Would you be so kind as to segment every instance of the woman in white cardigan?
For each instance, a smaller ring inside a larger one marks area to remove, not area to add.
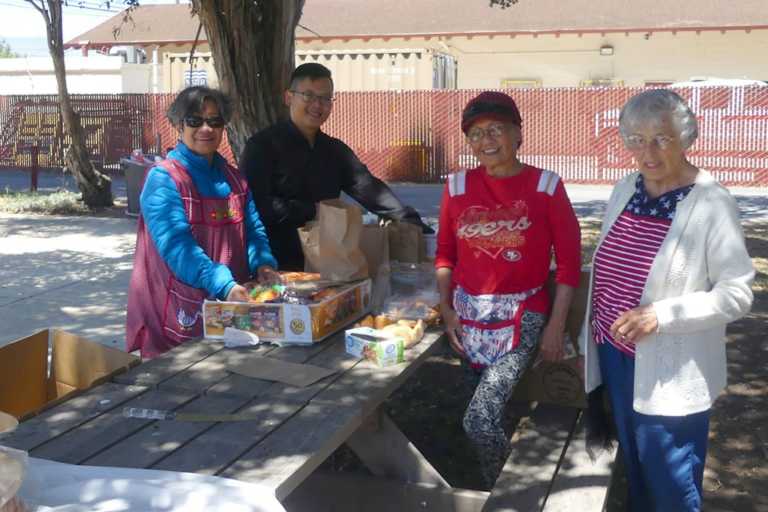
[[[696,118],[680,96],[669,90],[650,90],[631,97],[620,114],[620,134],[640,169],[617,183],[608,202],[598,245],[595,251],[587,316],[580,341],[585,370],[585,387],[588,392],[603,384],[608,391],[629,484],[630,509],[636,511],[700,511],[702,500],[702,484],[711,405],[726,385],[725,326],[749,312],[753,298],[751,287],[755,270],[747,253],[734,199],[710,174],[692,165],[684,154],[698,136]]]

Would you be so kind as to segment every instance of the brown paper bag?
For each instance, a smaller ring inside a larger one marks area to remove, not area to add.
[[[317,210],[317,220],[309,223],[298,230],[305,258],[305,270],[309,272],[319,272],[325,280],[349,281],[368,277],[368,266],[364,255],[360,248],[360,241],[362,229],[362,211],[359,207],[348,204],[338,199],[319,202]]]
[[[368,273],[371,278],[375,278],[378,274],[381,267],[389,263],[389,239],[388,234],[385,228],[377,225],[364,225],[362,229],[360,241],[360,247],[366,259],[368,266]]]
[[[372,280],[371,307],[372,311],[377,311],[384,303],[390,292],[389,251],[389,237],[386,228],[376,225],[364,225],[361,236],[360,247],[367,261],[368,265],[369,275]]]
[[[389,236],[390,260],[406,263],[419,263],[425,260],[426,246],[422,228],[413,224],[402,222],[393,222],[387,225],[387,229]]]

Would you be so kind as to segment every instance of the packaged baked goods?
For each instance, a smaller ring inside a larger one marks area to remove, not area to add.
[[[358,327],[345,331],[345,345],[347,353],[370,361],[378,366],[390,366],[404,361],[404,351],[420,342],[424,335],[425,325],[423,321],[412,321],[403,320],[388,325],[382,329],[374,329],[370,327]]]
[[[360,327],[345,331],[345,344],[346,352],[352,355],[369,361],[378,366],[384,367],[396,365],[405,361],[404,357],[405,343],[402,338],[382,335],[377,330],[367,327]]]
[[[395,262],[390,265],[390,294],[378,309],[377,313],[385,318],[389,319],[389,323],[404,319],[421,320],[430,325],[439,322],[440,317],[438,309],[439,298],[434,267],[429,263],[407,263]],[[376,328],[384,327],[377,324]]]

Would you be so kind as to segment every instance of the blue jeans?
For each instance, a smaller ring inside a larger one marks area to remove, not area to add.
[[[634,358],[626,355],[608,343],[598,345],[602,379],[608,391],[619,442],[625,465],[629,487],[629,509],[635,512],[700,512],[702,505],[702,484],[707,445],[710,411],[681,416],[662,416],[641,414],[633,410],[634,370]]]

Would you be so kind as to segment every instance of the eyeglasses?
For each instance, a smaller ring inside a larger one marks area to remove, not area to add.
[[[660,150],[665,150],[672,146],[675,141],[673,137],[662,135],[655,136],[649,141],[639,135],[631,135],[623,137],[625,146],[631,150],[640,150],[645,148],[652,143],[656,145]]]
[[[200,128],[203,124],[207,124],[211,128],[215,129],[224,127],[226,123],[225,119],[221,116],[217,116],[206,118],[199,116],[192,115],[184,118],[184,124],[192,128]]]
[[[494,124],[485,129],[477,127],[472,129],[467,132],[466,137],[470,143],[479,143],[486,135],[493,139],[498,139],[508,131],[509,127],[503,124]]]
[[[293,94],[297,94],[302,98],[305,103],[310,104],[316,101],[322,105],[327,107],[332,105],[335,100],[335,98],[331,96],[323,96],[315,95],[314,93],[305,91],[290,90]]]

